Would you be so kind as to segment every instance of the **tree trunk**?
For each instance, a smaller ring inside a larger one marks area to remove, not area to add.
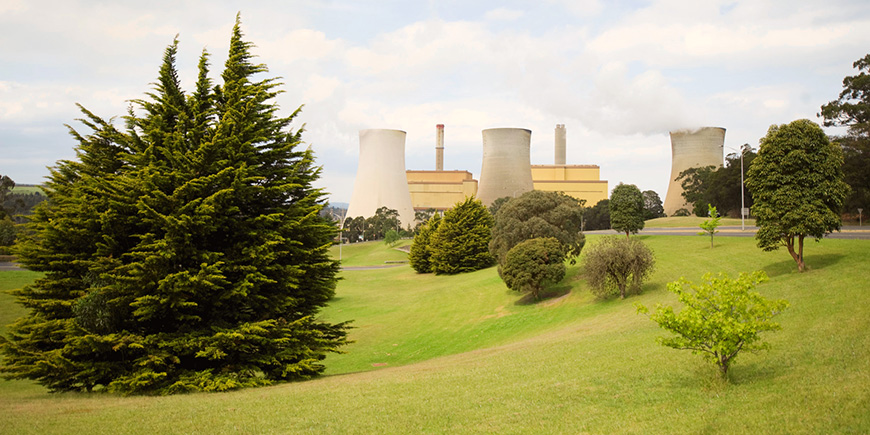
[[[788,251],[798,266],[799,271],[803,273],[804,266],[802,254],[803,240],[803,236],[798,236],[800,237],[799,242],[800,256],[795,250],[794,241],[795,235],[789,235],[784,238],[785,240]]]
[[[797,258],[798,268],[800,272],[805,272],[805,265],[803,255],[803,248],[805,235],[801,234],[798,240],[798,256]]]

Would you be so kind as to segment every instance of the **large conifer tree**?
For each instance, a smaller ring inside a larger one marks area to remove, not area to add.
[[[339,265],[326,254],[336,228],[318,213],[324,206],[323,193],[312,184],[320,175],[310,150],[301,149],[301,130],[289,129],[298,109],[288,117],[278,116],[276,78],[259,79],[267,67],[252,62],[251,43],[244,41],[237,17],[221,86],[214,86],[208,77],[208,55],[202,53],[196,90],[188,96],[182,91],[175,65],[177,40],[167,48],[153,92],[134,102],[139,110],[128,114],[123,132],[83,108],[83,124],[94,132],[85,136],[70,128],[78,143],[78,160],[58,162],[47,184],[49,200],[38,208],[18,252],[20,261],[31,270],[45,272],[45,276],[17,293],[20,302],[32,311],[14,325],[3,345],[5,356],[2,368],[7,377],[35,379],[53,391],[106,389],[130,393],[168,393],[188,391],[216,391],[310,377],[323,371],[322,358],[345,343],[345,324],[327,324],[314,317],[333,295]]]

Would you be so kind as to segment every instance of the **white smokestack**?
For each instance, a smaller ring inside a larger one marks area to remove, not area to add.
[[[444,163],[444,124],[436,124],[436,171],[443,171]]]
[[[554,165],[566,165],[566,130],[564,124],[557,124],[555,128],[555,156]]]

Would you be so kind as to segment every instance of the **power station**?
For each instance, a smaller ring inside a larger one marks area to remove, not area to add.
[[[666,214],[671,217],[677,210],[684,208],[691,212],[691,206],[687,203],[682,195],[684,191],[680,182],[676,180],[682,172],[688,169],[710,166],[722,167],[724,160],[723,155],[725,128],[717,127],[703,127],[696,130],[680,130],[670,132],[670,137],[672,149],[672,163],[668,189],[663,206]]]
[[[609,197],[608,181],[600,179],[600,167],[596,165],[567,165],[567,132],[564,124],[556,124],[554,132],[554,160],[552,165],[530,165],[531,130],[520,128],[492,128],[482,130],[482,161],[479,183],[468,170],[445,170],[445,126],[437,123],[435,131],[435,170],[405,170],[405,131],[380,129],[359,130],[360,154],[353,192],[346,217],[371,217],[379,207],[387,207],[398,211],[402,227],[413,227],[415,210],[435,209],[443,211],[470,196],[475,196],[487,206],[500,197],[515,197],[532,190],[563,192],[582,200],[590,207]],[[670,216],[680,209],[689,207],[682,196],[682,185],[675,180],[685,169],[709,166],[721,167],[724,161],[723,154],[725,129],[718,127],[705,127],[695,130],[680,130],[670,132],[672,151],[671,175],[664,205],[665,213]]]

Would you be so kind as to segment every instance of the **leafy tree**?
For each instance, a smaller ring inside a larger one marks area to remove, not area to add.
[[[505,263],[502,268],[502,278],[509,289],[519,292],[531,293],[536,300],[540,299],[541,293],[546,286],[557,283],[563,279],[566,271],[565,263],[565,248],[558,239],[551,237],[547,238],[537,238],[526,240],[511,248],[506,257]]]
[[[177,41],[167,48],[154,90],[134,103],[141,113],[129,111],[123,131],[81,107],[84,125],[93,131],[85,136],[69,128],[77,143],[77,160],[61,161],[52,170],[46,190],[49,200],[37,207],[17,252],[21,263],[44,276],[16,293],[19,300],[31,312],[13,325],[1,348],[5,354],[1,369],[10,378],[33,379],[54,391],[105,389],[127,393],[172,393],[190,391],[216,391],[307,378],[321,373],[326,352],[335,351],[346,342],[346,324],[326,324],[315,316],[333,295],[339,266],[327,253],[336,230],[329,219],[320,216],[325,195],[313,185],[320,174],[310,150],[301,149],[301,131],[288,128],[299,110],[287,117],[278,117],[276,79],[259,79],[267,67],[252,63],[251,43],[244,41],[237,17],[220,86],[213,86],[208,76],[208,55],[201,55],[195,91],[186,95],[181,89],[175,64]]]
[[[0,255],[5,255],[9,254],[9,247],[16,241],[16,230],[14,221],[8,216],[0,218]]]
[[[691,215],[689,211],[685,208],[680,208],[675,211],[672,216],[677,217],[686,217]]]
[[[708,204],[708,214],[710,218],[699,225],[705,231],[697,233],[700,235],[709,235],[711,240],[711,248],[714,248],[713,241],[714,234],[718,232],[717,228],[720,224],[720,217],[717,210],[714,206]]]
[[[506,196],[498,198],[492,202],[488,208],[492,216],[495,217],[499,209],[505,204],[513,198],[512,196]]]
[[[411,267],[418,273],[432,273],[432,265],[431,261],[432,249],[430,245],[431,236],[436,232],[441,221],[440,215],[434,214],[415,236],[409,252],[409,262]]]
[[[401,228],[397,210],[390,209],[384,205],[376,210],[375,214],[365,220],[364,231],[364,236],[365,240],[379,240],[384,239],[388,230],[392,229],[397,231]]]
[[[852,64],[860,72],[856,75],[844,77],[843,88],[838,99],[821,106],[821,112],[817,115],[823,118],[825,126],[848,126],[847,135],[835,138],[835,142],[841,147],[844,155],[843,173],[845,182],[852,188],[844,203],[845,209],[853,214],[858,208],[870,209],[870,149],[870,73],[870,53]]]
[[[739,216],[741,204],[741,190],[743,186],[741,182],[741,166],[740,153],[731,153],[726,156],[724,166],[718,168],[714,166],[687,169],[681,173],[678,178],[683,188],[683,196],[692,207],[692,213],[700,217],[705,217],[708,211],[707,204],[712,204],[724,213]],[[756,154],[749,145],[745,143],[739,152],[743,154],[743,166],[744,170],[749,167]],[[751,208],[753,201],[750,192],[743,191],[743,205]]]
[[[384,239],[385,244],[389,246],[393,246],[401,239],[399,232],[394,229],[391,229],[386,232]]]
[[[720,273],[718,277],[708,274],[703,277],[704,283],[695,285],[682,278],[668,284],[668,289],[677,295],[679,300],[684,306],[677,314],[672,307],[658,304],[654,313],[649,317],[663,328],[675,334],[674,338],[658,338],[659,343],[672,348],[690,350],[718,366],[722,377],[727,379],[728,370],[740,351],[754,352],[769,348],[768,344],[761,341],[760,332],[781,330],[780,325],[770,320],[788,307],[786,300],[768,300],[753,290],[758,283],[767,281],[767,276],[761,270],[751,274],[741,273],[736,280]],[[648,308],[638,304],[638,313],[649,314]]]
[[[654,219],[666,216],[664,210],[662,200],[656,192],[651,190],[647,190],[642,192],[644,200],[644,220]]]
[[[0,218],[6,217],[11,215],[4,206],[7,200],[12,194],[12,189],[14,188],[15,184],[13,180],[9,177],[4,175],[0,177]]]
[[[653,253],[647,246],[637,239],[608,236],[602,238],[587,249],[584,262],[586,275],[592,293],[599,297],[606,297],[618,293],[623,300],[629,292],[638,294],[641,290],[642,282],[654,271],[655,259]]]
[[[840,229],[842,205],[850,187],[843,182],[842,170],[843,156],[840,148],[832,144],[819,126],[808,120],[796,120],[789,124],[771,126],[766,136],[762,138],[759,153],[748,171],[746,183],[755,198],[754,213],[758,230],[756,237],[758,246],[766,251],[775,250],[784,244],[797,264],[800,271],[805,269],[803,250],[805,237],[809,236],[819,240],[827,233]]]
[[[530,191],[503,204],[495,216],[495,223],[489,248],[498,261],[500,273],[510,249],[524,241],[535,238],[554,237],[564,245],[567,258],[574,264],[585,243],[585,236],[581,233],[584,202],[563,193],[536,191]]]
[[[479,200],[469,197],[446,212],[434,233],[430,237],[430,246],[432,271],[436,274],[453,274],[473,271],[485,268],[493,265],[494,259],[488,249],[492,234],[493,219],[486,208]]]
[[[602,199],[592,207],[585,210],[584,215],[584,231],[601,230],[610,229],[610,216],[609,199]]]
[[[365,239],[363,239],[365,224],[365,218],[360,216],[356,217],[347,217],[344,224],[345,238],[349,243],[355,243]]]
[[[609,203],[611,222],[611,227],[615,230],[625,233],[627,238],[631,234],[635,234],[644,227],[644,198],[642,192],[634,185],[630,185],[621,183],[613,189]]]

